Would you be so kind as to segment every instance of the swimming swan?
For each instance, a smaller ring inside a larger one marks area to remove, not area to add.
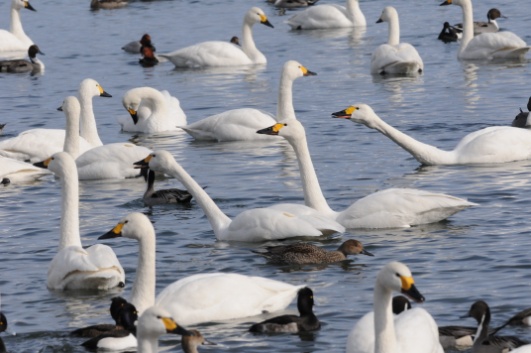
[[[80,237],[79,228],[79,185],[75,162],[67,152],[59,152],[46,160],[35,165],[53,171],[60,179],[62,190],[62,204],[61,227],[59,249],[49,266],[47,282],[47,287],[52,290],[91,289],[106,290],[120,286],[123,287],[125,279],[124,271],[112,249],[102,244],[96,244],[87,248],[83,248]]]
[[[415,287],[413,278],[409,269],[406,265],[398,262],[391,262],[382,268],[378,274],[374,289],[374,311],[363,316],[355,325],[349,336],[346,353],[445,353],[439,342],[437,325],[429,313],[421,308],[415,308],[405,311],[393,317],[392,306],[392,291],[403,293],[417,302],[424,302],[424,298]]]
[[[178,130],[178,126],[186,124],[186,116],[180,106],[179,100],[175,97],[171,96],[169,92],[165,90],[161,91],[150,87],[137,87],[126,92],[122,100],[123,105],[130,115],[130,117],[119,117],[118,121],[123,131],[132,132],[153,133]]]
[[[522,160],[531,159],[531,130],[507,126],[500,126],[488,127],[471,133],[462,138],[455,148],[449,152],[418,141],[396,129],[385,122],[366,104],[356,104],[342,111],[333,113],[332,117],[347,119],[365,125],[382,133],[408,152],[423,165],[447,165],[470,164],[490,164],[503,163]]]
[[[327,29],[351,27],[366,27],[366,20],[359,6],[358,0],[346,0],[346,7],[344,6],[333,4],[324,4],[310,7],[294,15],[288,19],[287,24],[290,25],[293,30]]]
[[[138,240],[139,244],[139,256],[136,275],[132,288],[131,302],[137,309],[140,314],[154,303],[170,312],[173,317],[179,317],[179,321],[184,325],[193,325],[205,322],[218,321],[257,315],[267,312],[272,312],[285,309],[295,297],[299,289],[303,287],[265,278],[253,276],[248,276],[232,273],[210,273],[193,275],[181,279],[169,285],[155,298],[156,274],[155,276],[156,237],[154,228],[147,216],[140,213],[131,213],[125,217],[110,231],[103,235],[99,239],[122,237]]]
[[[178,164],[170,153],[166,151],[153,152],[143,160],[136,163],[138,165],[148,165],[150,169],[170,175],[178,179],[194,197],[205,213],[212,227],[217,239],[223,241],[234,241],[255,242],[303,236],[321,236],[330,232],[340,232],[344,230],[337,222],[329,222],[325,217],[321,217],[310,208],[303,205],[288,204],[288,209],[292,205],[295,209],[299,206],[307,210],[307,214],[297,215],[288,211],[283,206],[276,210],[274,207],[249,209],[242,212],[232,219],[223,213],[201,186]],[[309,218],[316,218],[315,222]]]
[[[284,123],[279,123],[269,128],[257,132],[283,136],[293,148],[297,157],[306,206],[313,208],[322,214],[338,222],[347,228],[384,228],[403,227],[440,221],[474,204],[459,198],[444,194],[404,188],[393,188],[373,193],[355,202],[345,210],[337,212],[330,208],[321,190],[308,148],[304,126],[297,120],[291,120]]]
[[[20,15],[20,10],[24,8],[29,10],[36,11],[30,4],[28,0],[11,0],[11,18],[10,29],[9,31],[0,29],[0,53],[5,54],[5,52],[14,51],[21,51],[26,52],[29,47],[34,43],[25,33],[22,26]]]
[[[24,183],[33,181],[38,180],[44,176],[49,175],[50,172],[34,166],[32,164],[17,160],[0,156],[0,181],[7,178],[11,184]]]
[[[241,41],[241,46],[222,41],[212,41],[204,42],[180,49],[170,53],[159,55],[169,60],[177,67],[209,67],[230,66],[260,64],[266,64],[268,59],[257,49],[252,36],[252,26],[257,23],[263,24],[269,27],[273,28],[262,9],[254,7],[248,11],[244,17]]]
[[[246,140],[250,141],[260,139],[272,139],[269,136],[256,134],[256,130],[269,126],[277,122],[272,116],[259,110],[250,108],[243,108],[226,111],[206,118],[194,123],[180,127],[193,137],[198,140],[231,141]],[[298,62],[291,60],[284,64],[280,79],[278,94],[277,117],[282,117],[283,120],[293,118],[295,115],[293,104],[293,81],[299,77],[316,75],[314,72],[310,71]]]
[[[380,45],[374,52],[371,59],[371,73],[383,75],[386,74],[395,74],[412,75],[423,72],[424,66],[423,62],[417,50],[410,43],[400,43],[400,30],[398,13],[394,7],[386,6],[377,22],[377,23],[388,22],[389,32],[388,39],[388,43]]]
[[[461,7],[463,12],[463,33],[458,54],[458,59],[471,60],[524,60],[525,54],[529,51],[530,47],[520,38],[512,32],[505,31],[492,33],[483,33],[482,35],[474,36],[473,21],[473,9],[471,0],[446,0],[440,6],[453,4]]]

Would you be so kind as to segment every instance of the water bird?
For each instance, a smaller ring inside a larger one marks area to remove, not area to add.
[[[496,19],[501,18],[508,18],[502,15],[500,10],[496,8],[490,8],[487,13],[487,22],[483,21],[474,21],[473,23],[474,35],[478,35],[484,33],[491,33],[499,31],[499,27],[497,23]],[[462,31],[463,29],[463,23],[455,24],[454,27]]]
[[[125,306],[128,302],[123,297],[118,296],[111,299],[111,304],[109,310],[112,318],[115,322],[115,324],[98,324],[85,327],[81,328],[75,330],[70,333],[71,336],[79,337],[90,338],[96,337],[104,333],[107,333],[116,330],[122,330],[123,328],[121,321],[120,313]]]
[[[530,120],[529,122],[528,120],[529,116],[529,111],[531,111],[531,97],[530,97],[527,104],[527,112],[524,112],[520,107],[520,112],[515,118],[512,123],[512,126],[517,127],[524,128],[528,128],[531,124]]]
[[[445,43],[455,42],[461,37],[461,33],[462,31],[457,29],[449,24],[448,22],[444,22],[443,27],[441,31],[438,36],[438,40],[440,40],[444,42]]]
[[[28,54],[29,60],[22,59],[4,60],[0,60],[0,72],[13,73],[30,73],[33,75],[39,73],[43,73],[45,68],[44,63],[35,55],[39,54],[44,55],[44,53],[42,53],[37,45],[33,44],[28,48]]]
[[[171,204],[180,203],[187,204],[191,202],[192,196],[188,191],[175,188],[169,189],[154,190],[155,172],[147,168],[143,168],[141,173],[147,183],[147,188],[143,196],[143,201],[146,206],[150,206],[166,204]]]
[[[290,8],[297,8],[311,6],[316,4],[318,0],[268,0],[268,2],[273,4],[275,7],[283,9]]]
[[[36,11],[31,5],[28,0],[11,0],[11,17],[9,30],[0,29],[0,53],[5,54],[9,52],[17,51],[26,52],[31,45],[35,43],[27,36],[23,29],[20,14],[20,9],[27,9],[32,11]]]
[[[127,5],[129,1],[125,0],[91,0],[90,7],[91,10],[108,9],[115,9],[123,7]]]
[[[366,20],[364,15],[359,6],[359,0],[346,0],[346,7],[341,5],[333,4],[323,4],[309,7],[289,18],[287,24],[294,30],[330,29],[337,28],[364,27],[366,26]]]
[[[184,352],[187,353],[198,353],[198,346],[203,345],[216,345],[216,344],[205,339],[201,333],[197,330],[188,330],[188,332],[183,334],[182,335],[181,345]]]
[[[7,318],[3,312],[0,312],[0,333],[6,331],[8,326]],[[4,343],[1,337],[0,338],[0,353],[7,353],[7,351]]]

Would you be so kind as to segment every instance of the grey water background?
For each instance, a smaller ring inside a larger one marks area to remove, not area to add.
[[[322,329],[311,335],[256,336],[246,332],[251,319],[197,326],[216,346],[201,349],[206,352],[343,352],[347,334],[354,323],[372,308],[372,290],[376,273],[388,261],[401,260],[409,266],[426,301],[423,305],[440,325],[461,324],[474,325],[473,319],[459,319],[477,298],[490,303],[494,324],[499,324],[519,310],[531,306],[530,213],[531,204],[530,161],[490,166],[421,167],[411,156],[381,134],[350,122],[331,118],[329,114],[358,102],[369,103],[384,120],[411,136],[444,149],[451,149],[466,134],[488,126],[509,124],[520,108],[525,106],[531,94],[529,64],[505,65],[462,63],[456,60],[457,44],[444,44],[436,39],[444,21],[461,22],[461,10],[456,6],[438,7],[440,1],[360,1],[368,25],[365,32],[353,30],[292,32],[284,22],[292,11],[283,16],[265,1],[136,1],[119,10],[90,12],[88,1],[33,1],[37,12],[21,11],[25,32],[42,48],[46,71],[43,76],[0,75],[0,123],[7,123],[2,139],[35,127],[64,128],[64,115],[56,110],[65,96],[75,94],[82,78],[95,78],[113,98],[94,98],[94,107],[100,136],[105,143],[130,140],[148,148],[169,150],[230,217],[246,209],[280,202],[303,202],[296,159],[289,145],[281,139],[271,143],[197,143],[184,133],[137,135],[121,132],[115,118],[127,114],[120,102],[126,90],[143,85],[168,90],[179,99],[189,122],[232,108],[252,107],[275,113],[280,70],[284,62],[295,58],[319,76],[298,79],[294,85],[294,103],[298,119],[305,125],[312,157],[323,190],[332,208],[340,210],[367,194],[390,187],[410,187],[452,194],[480,204],[439,223],[403,229],[348,231],[342,238],[324,240],[319,244],[331,250],[350,237],[362,241],[375,257],[360,256],[343,263],[324,266],[285,267],[271,265],[250,251],[265,244],[230,244],[217,241],[199,205],[145,208],[140,199],[145,187],[142,180],[92,181],[79,184],[82,244],[91,246],[125,214],[136,211],[147,213],[157,230],[157,291],[179,278],[199,273],[221,271],[268,277],[313,288]],[[138,243],[125,239],[110,241],[126,272],[126,288],[110,293],[57,293],[46,290],[46,271],[59,243],[60,185],[52,176],[36,183],[0,188],[0,305],[16,335],[2,335],[10,352],[84,352],[80,339],[68,337],[69,330],[90,324],[108,322],[109,299],[117,294],[129,297],[137,260]],[[120,47],[150,32],[159,54],[204,40],[227,40],[241,32],[242,16],[252,5],[263,8],[275,28],[256,25],[253,34],[258,47],[269,59],[266,67],[210,70],[175,70],[169,62],[146,70],[137,64],[138,56],[121,52]],[[425,73],[417,78],[380,79],[369,74],[370,53],[387,39],[387,24],[375,24],[384,6],[395,5],[400,15],[402,40],[416,46],[425,63]],[[514,31],[530,44],[530,14],[524,1],[510,0],[503,3],[489,0],[475,2],[475,19],[484,19],[488,8],[497,7],[509,18],[498,21],[503,29]],[[8,27],[9,0],[0,5],[0,28]],[[165,336],[161,345],[180,352],[178,336]],[[505,331],[531,341],[531,329],[519,328]],[[157,183],[157,188],[180,187],[176,180],[166,179]]]

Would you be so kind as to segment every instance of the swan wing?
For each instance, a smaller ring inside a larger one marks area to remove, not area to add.
[[[20,38],[15,35],[9,31],[5,30],[0,30],[0,53],[2,56],[5,54],[9,55],[10,58],[22,58],[26,56],[30,45],[35,44],[26,36]],[[15,53],[5,53],[7,52],[17,52]],[[16,57],[11,56],[16,53]]]
[[[346,353],[374,353],[374,345],[375,341],[374,328],[374,312],[372,311],[363,316],[353,327],[350,332],[347,339]]]
[[[276,124],[276,120],[270,115],[259,110],[250,108],[242,108],[227,111],[214,115],[208,117],[191,124],[180,127],[193,137],[198,140],[227,141],[247,141],[267,139],[275,139],[275,137],[256,133],[256,131]]]
[[[234,44],[220,41],[209,41],[200,43],[165,54],[160,54],[160,56],[169,60],[177,67],[197,67],[220,66],[245,65],[254,64],[251,60],[243,51],[243,50]]]
[[[164,289],[156,298],[156,304],[168,310],[174,317],[179,317],[179,323],[185,326],[201,323],[239,318],[257,315],[267,312],[274,312],[286,308],[296,296],[298,291],[303,286],[296,286],[286,283],[265,278],[227,273],[210,273],[190,276],[175,282]]]
[[[48,280],[47,284],[48,288],[56,290],[75,289],[109,289],[117,286],[125,281],[124,271],[112,249],[105,245],[97,244],[86,249],[76,246],[70,246],[61,250],[56,254],[51,263],[48,272]]]
[[[43,176],[51,173],[46,169],[36,167],[28,163],[0,156],[0,179],[5,178],[9,178],[10,182],[14,183],[30,181],[38,179]]]
[[[400,45],[394,46],[387,44],[380,45],[374,52],[371,61],[371,73],[376,74],[413,74],[423,70],[423,62],[415,48],[411,45],[407,43],[401,43]]]
[[[427,311],[422,308],[414,308],[404,312],[399,315],[395,316],[395,326],[396,336],[402,352],[415,353],[445,353],[439,341],[438,327],[431,315]]]
[[[440,221],[454,214],[475,204],[453,196],[441,193],[437,193],[415,189],[401,188],[391,188],[385,190],[373,193],[357,201],[348,208],[339,214],[337,221],[349,228],[383,228],[406,227],[414,225],[431,223]]]
[[[276,204],[268,208],[270,208],[294,214],[298,217],[309,223],[314,227],[325,234],[325,235],[335,233],[342,233],[346,230],[345,227],[314,209],[303,204],[285,203],[280,204]]]
[[[504,59],[521,59],[527,52],[530,48],[522,39],[512,32],[503,31],[505,32],[485,33],[476,36],[469,42],[461,56],[464,59],[485,59],[489,60]]]
[[[343,6],[331,4],[324,4],[310,7],[294,15],[287,20],[287,24],[291,26],[294,29],[324,29],[331,28],[352,27],[353,23],[349,18],[345,7]]]

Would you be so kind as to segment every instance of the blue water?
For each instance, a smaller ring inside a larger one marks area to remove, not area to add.
[[[457,46],[435,40],[444,21],[461,22],[460,8],[453,6],[439,7],[437,1],[395,1],[400,16],[402,39],[416,46],[425,63],[425,73],[417,78],[378,79],[369,74],[371,51],[387,39],[387,24],[374,24],[387,2],[379,0],[360,1],[368,23],[367,31],[290,32],[284,17],[264,1],[169,1],[133,2],[119,10],[91,12],[87,2],[33,1],[36,12],[22,11],[25,32],[42,48],[46,71],[43,76],[0,75],[0,123],[7,123],[2,139],[34,127],[64,128],[64,115],[56,110],[65,96],[75,94],[82,78],[94,78],[114,97],[93,99],[100,136],[105,143],[130,140],[142,146],[168,149],[230,217],[245,209],[286,201],[303,202],[296,160],[290,146],[281,139],[272,143],[197,143],[185,134],[139,135],[121,133],[115,118],[126,114],[120,99],[132,87],[147,86],[168,90],[180,100],[189,122],[233,108],[252,107],[275,113],[279,73],[284,62],[295,58],[319,76],[298,79],[293,86],[296,114],[305,126],[313,159],[323,190],[332,208],[343,209],[362,196],[390,187],[409,187],[448,193],[480,204],[440,223],[403,229],[346,232],[342,239],[325,240],[321,245],[334,250],[346,237],[361,240],[376,257],[361,256],[341,264],[297,268],[272,266],[250,252],[259,245],[218,243],[203,212],[194,202],[191,207],[144,207],[140,199],[146,185],[140,180],[82,182],[80,186],[81,232],[84,245],[93,244],[125,214],[135,211],[145,212],[154,223],[157,234],[157,287],[159,291],[172,281],[198,272],[225,271],[262,276],[297,284],[305,283],[315,290],[316,312],[324,324],[320,331],[310,336],[282,335],[264,337],[247,334],[248,322],[198,326],[206,338],[219,344],[202,350],[209,352],[342,352],[351,326],[372,307],[372,289],[376,273],[385,264],[396,259],[409,265],[427,302],[423,305],[441,325],[474,324],[473,319],[460,319],[475,299],[485,299],[491,306],[494,324],[500,323],[518,311],[530,306],[531,266],[529,259],[531,191],[530,161],[482,167],[461,166],[420,168],[415,159],[381,134],[350,122],[330,118],[330,114],[354,103],[367,102],[387,122],[418,139],[445,149],[452,149],[463,135],[490,125],[508,125],[529,97],[530,64],[514,65],[467,64],[456,61]],[[129,296],[137,259],[137,243],[126,239],[111,242],[127,274],[127,287],[120,292],[92,294],[53,293],[46,289],[46,268],[56,251],[59,229],[59,183],[52,176],[34,184],[0,188],[1,306],[15,335],[2,334],[10,352],[84,352],[80,340],[66,336],[72,328],[109,321],[107,312],[112,295]],[[174,70],[169,63],[145,70],[137,64],[138,56],[122,52],[119,47],[148,31],[160,53],[205,40],[225,40],[240,34],[241,18],[251,5],[263,7],[275,29],[257,25],[254,30],[256,44],[269,60],[266,67],[229,70]],[[530,43],[531,12],[522,10],[522,1],[497,2],[476,0],[475,17],[483,19],[489,7],[499,7],[508,18],[499,21],[502,28],[513,31]],[[7,28],[9,5],[7,0],[0,6],[0,27]],[[531,341],[531,331],[523,328],[506,331]],[[157,188],[180,187],[174,179],[159,181]],[[165,336],[162,346],[178,345],[179,337]]]

